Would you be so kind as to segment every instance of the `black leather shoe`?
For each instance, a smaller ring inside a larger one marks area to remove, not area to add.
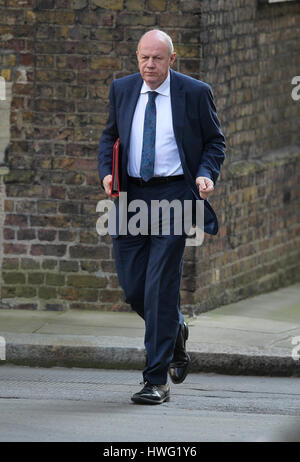
[[[132,401],[138,404],[160,404],[166,401],[169,401],[170,397],[170,389],[169,385],[155,385],[148,383],[150,382],[145,382],[143,389],[139,392],[134,394],[131,398]]]
[[[188,338],[189,332],[187,324],[184,322],[178,334],[175,346],[174,353],[172,361],[169,366],[169,374],[171,379],[174,384],[179,384],[183,382],[187,376],[191,360],[190,361],[190,357],[186,351],[186,342]]]

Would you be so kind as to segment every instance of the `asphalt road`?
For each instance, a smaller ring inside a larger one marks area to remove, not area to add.
[[[43,442],[65,441],[86,442],[193,442],[300,441],[300,378],[273,377],[229,376],[213,374],[190,374],[182,385],[171,385],[171,401],[162,405],[150,406],[133,404],[130,399],[131,395],[140,389],[141,374],[137,371],[123,371],[111,370],[54,368],[48,369],[1,365],[0,370],[0,442],[20,441]]]

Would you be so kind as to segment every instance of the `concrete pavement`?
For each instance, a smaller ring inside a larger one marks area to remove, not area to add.
[[[72,442],[107,442],[106,448],[117,441],[123,444],[118,447],[126,447],[127,442],[150,442],[149,447],[153,448],[153,442],[176,443],[181,446],[185,442],[285,442],[300,442],[300,429],[299,402],[300,396],[299,377],[277,377],[239,376],[199,373],[189,374],[183,384],[179,385],[170,384],[171,392],[171,400],[158,406],[142,406],[134,404],[131,400],[131,395],[140,389],[141,371],[70,368],[36,368],[7,365],[0,368],[0,401],[1,405],[0,420],[0,442],[53,442],[57,441]],[[197,443],[188,447],[198,446],[199,450],[197,457],[203,455],[203,447]],[[99,458],[101,446],[98,444],[93,446],[96,452],[95,456]],[[85,446],[83,457],[87,457]],[[22,455],[24,458],[24,446],[22,446]],[[145,456],[154,454],[145,452]]]
[[[192,372],[214,372],[227,374],[300,376],[300,282],[289,287],[254,297],[204,313],[194,318],[186,318],[189,325],[190,335],[187,345],[192,361]],[[60,312],[48,311],[29,311],[0,309],[0,335],[5,346],[6,361],[0,361],[0,365],[7,363],[45,367],[60,366],[101,368],[143,369],[145,356],[143,341],[144,333],[143,321],[134,313],[79,311]]]

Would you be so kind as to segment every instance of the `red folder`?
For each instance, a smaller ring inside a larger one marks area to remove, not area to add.
[[[119,182],[119,158],[120,142],[119,138],[118,138],[113,147],[113,159],[112,174],[111,191],[111,195],[115,197],[119,196],[120,187]]]

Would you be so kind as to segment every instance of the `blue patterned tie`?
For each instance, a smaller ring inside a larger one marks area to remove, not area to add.
[[[158,93],[154,91],[150,91],[152,92],[148,92],[148,100],[145,111],[142,154],[141,158],[140,175],[144,181],[148,181],[154,174],[155,147],[156,129],[156,108],[155,99]]]

